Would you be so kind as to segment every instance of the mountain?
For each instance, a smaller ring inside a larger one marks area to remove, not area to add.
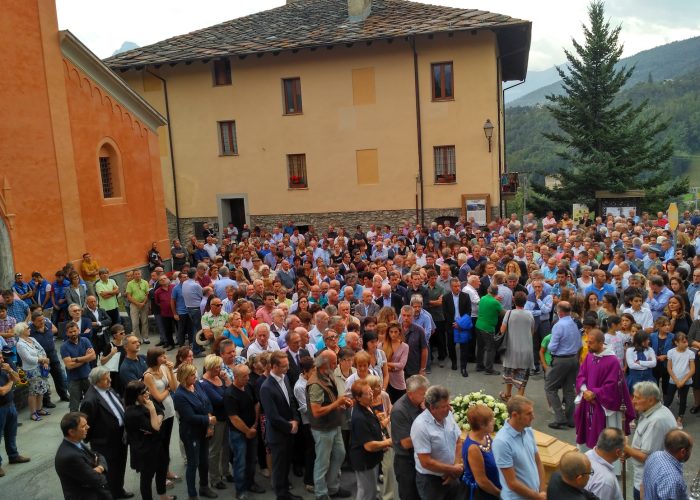
[[[620,60],[617,67],[625,66],[630,67],[635,65],[635,71],[625,87],[628,88],[640,82],[656,82],[676,78],[700,66],[700,36],[688,39],[674,42],[647,50]],[[531,92],[513,100],[506,99],[508,106],[532,106],[545,103],[545,96],[551,94],[562,94],[561,80],[557,78],[554,82],[545,85]],[[505,94],[512,92],[521,87],[516,87]],[[541,75],[537,75],[536,79],[541,79]],[[531,78],[529,72],[527,78]],[[561,65],[563,69],[566,64]]]
[[[113,52],[112,56],[140,47],[136,43],[128,41],[125,41],[120,48]]]
[[[559,74],[554,66],[548,69],[539,71],[528,71],[525,82],[521,84],[517,84],[505,92],[505,100],[506,104],[537,90],[542,87],[547,86],[560,80]]]

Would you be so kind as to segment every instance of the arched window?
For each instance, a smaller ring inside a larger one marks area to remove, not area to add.
[[[112,144],[105,142],[100,148],[98,154],[99,169],[102,192],[103,199],[122,198],[121,165],[120,157],[115,148]]]

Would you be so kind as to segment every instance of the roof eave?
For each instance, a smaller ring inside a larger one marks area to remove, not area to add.
[[[146,101],[134,91],[109,67],[92,52],[74,35],[69,30],[59,31],[61,51],[63,55],[84,72],[107,92],[115,98],[154,132],[161,126],[167,124],[167,120]]]
[[[159,67],[166,64],[172,66],[184,63],[189,64],[200,61],[204,62],[214,59],[226,57],[238,57],[243,58],[251,56],[262,56],[266,54],[276,54],[284,52],[297,52],[301,50],[316,50],[320,48],[345,45],[351,46],[355,44],[403,39],[413,36],[425,36],[451,33],[492,30],[497,32],[517,27],[526,27],[527,31],[524,67],[523,79],[527,69],[530,44],[531,24],[530,20],[521,22],[492,26],[468,27],[458,27],[427,32],[406,33],[396,36],[371,37],[351,40],[344,40],[331,43],[311,44],[285,48],[274,48],[263,50],[244,51],[223,53],[215,56],[209,55],[201,57],[192,57],[176,59],[169,59],[160,61],[144,63],[120,64],[116,62],[112,65],[107,58],[106,64],[115,71],[141,70],[147,67]]]

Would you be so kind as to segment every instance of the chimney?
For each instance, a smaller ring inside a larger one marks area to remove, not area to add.
[[[352,22],[357,22],[365,20],[369,16],[371,12],[371,6],[372,0],[348,0],[348,8],[349,20]]]

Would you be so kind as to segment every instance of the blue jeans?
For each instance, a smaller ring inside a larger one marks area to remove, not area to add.
[[[191,321],[192,331],[191,335],[190,340],[192,347],[193,353],[196,354],[200,353],[203,350],[201,346],[195,342],[195,335],[201,328],[201,318],[202,316],[199,307],[193,308],[188,307],[188,314]]]
[[[199,473],[200,488],[208,487],[208,455],[209,443],[207,438],[196,439],[190,438],[182,439],[185,450],[187,460],[186,473],[186,481],[189,497],[197,497],[196,478],[197,470]]]
[[[257,454],[256,439],[247,439],[244,434],[236,430],[229,429],[229,443],[233,460],[233,473],[237,495],[249,490],[254,481],[256,452]]]
[[[314,465],[314,491],[316,498],[336,493],[340,486],[340,469],[345,457],[345,449],[342,437],[341,429],[339,426],[337,429],[326,431],[311,429],[314,440],[316,457]]]
[[[18,457],[19,453],[17,449],[16,442],[18,416],[17,411],[13,402],[12,402],[0,408],[0,430],[5,440],[5,449],[10,460]],[[2,459],[0,455],[0,466],[2,463]]]

